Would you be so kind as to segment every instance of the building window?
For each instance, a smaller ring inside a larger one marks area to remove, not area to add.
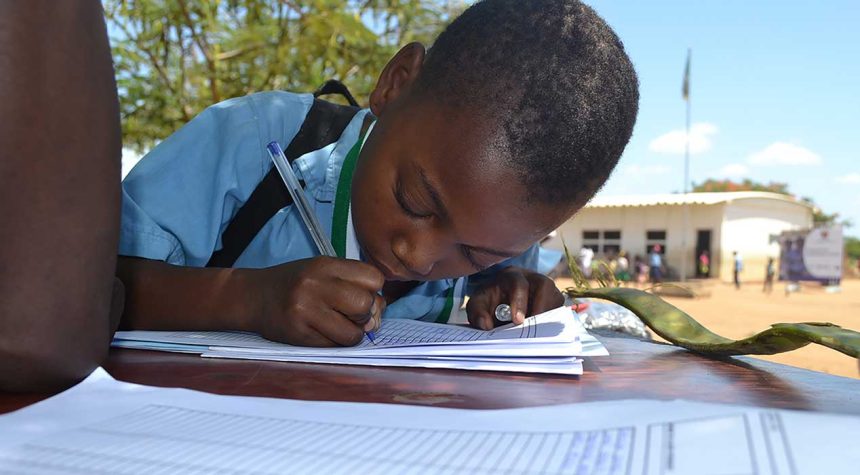
[[[593,230],[585,230],[582,232],[583,242],[582,247],[591,249],[594,253],[598,253],[600,249],[600,232]]]
[[[607,230],[602,233],[601,251],[606,256],[619,254],[621,250],[621,230]]]
[[[666,236],[667,234],[665,230],[648,230],[646,233],[646,253],[649,254],[651,253],[655,245],[660,245],[660,254],[666,254]]]
[[[583,240],[582,247],[586,247],[597,253],[601,253],[604,255],[617,255],[620,251],[621,232],[618,230],[607,230],[603,231],[595,230],[586,230],[582,232]]]

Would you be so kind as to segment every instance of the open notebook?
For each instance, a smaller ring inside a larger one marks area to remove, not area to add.
[[[189,332],[131,331],[117,332],[112,346],[120,347],[201,354],[206,357],[382,366],[400,366],[572,374],[582,374],[581,356],[596,356],[608,354],[600,342],[587,333],[571,310],[565,306],[528,318],[520,325],[506,325],[490,331],[485,331],[463,327],[410,320],[386,320],[376,335],[376,344],[366,339],[354,347],[328,348],[299,347],[270,341],[255,334],[239,332]]]

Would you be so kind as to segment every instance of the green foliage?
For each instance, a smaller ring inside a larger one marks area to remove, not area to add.
[[[701,183],[693,184],[692,192],[723,192],[746,191],[760,191],[777,193],[790,195],[787,184],[778,182],[763,183],[759,183],[749,179],[745,179],[739,183],[728,179],[721,180],[713,179],[708,179]]]
[[[779,182],[761,183],[748,179],[737,182],[727,179],[720,180],[716,179],[708,179],[698,184],[694,183],[692,192],[724,192],[747,191],[758,191],[769,192],[794,196],[788,189],[788,184]],[[811,198],[807,197],[800,197],[799,200],[808,204],[813,208],[813,221],[814,225],[822,225],[839,223],[846,227],[851,227],[852,223],[847,220],[839,220],[839,213],[826,213],[817,206]]]
[[[853,237],[849,236],[845,236],[844,240],[845,244],[845,252],[846,256],[854,260],[860,260],[860,239]]]
[[[103,0],[117,76],[125,146],[142,152],[169,135],[208,106],[226,99],[264,90],[312,91],[328,79],[341,79],[359,100],[365,100],[387,60],[404,44],[418,40],[428,46],[447,23],[466,7],[464,1],[446,0]]]
[[[802,197],[799,199],[813,207],[813,222],[815,226],[822,225],[836,224],[837,223],[841,224],[845,227],[851,227],[852,225],[851,220],[839,220],[839,213],[826,213],[818,207],[810,197]]]
[[[814,225],[823,225],[836,223],[840,223],[847,227],[853,226],[850,220],[845,220],[839,221],[839,213],[827,213],[823,211],[819,208],[815,207],[813,211],[813,221]]]

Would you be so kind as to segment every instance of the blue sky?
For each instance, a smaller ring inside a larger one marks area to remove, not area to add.
[[[786,182],[793,193],[810,197],[827,212],[838,212],[855,223],[846,233],[860,237],[860,155],[857,150],[860,127],[860,5],[857,0],[820,1],[710,0],[663,1],[618,0],[587,0],[619,34],[639,74],[641,89],[640,113],[632,139],[615,173],[601,193],[606,194],[657,193],[683,190],[683,132],[686,109],[680,91],[687,48],[692,48],[691,92],[693,132],[692,137],[691,180],[698,182],[710,177]]]

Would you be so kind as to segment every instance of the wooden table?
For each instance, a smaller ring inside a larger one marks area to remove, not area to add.
[[[671,399],[680,398],[698,401],[820,411],[860,415],[860,380],[833,376],[749,358],[711,360],[672,346],[597,333],[612,355],[586,360],[584,376],[574,377],[445,370],[387,368],[207,359],[196,356],[135,350],[112,349],[104,366],[116,379],[154,386],[182,387],[221,394],[261,396],[301,399],[431,405],[448,407],[493,409],[633,398]],[[49,396],[45,394],[0,394],[0,412],[8,412]]]

